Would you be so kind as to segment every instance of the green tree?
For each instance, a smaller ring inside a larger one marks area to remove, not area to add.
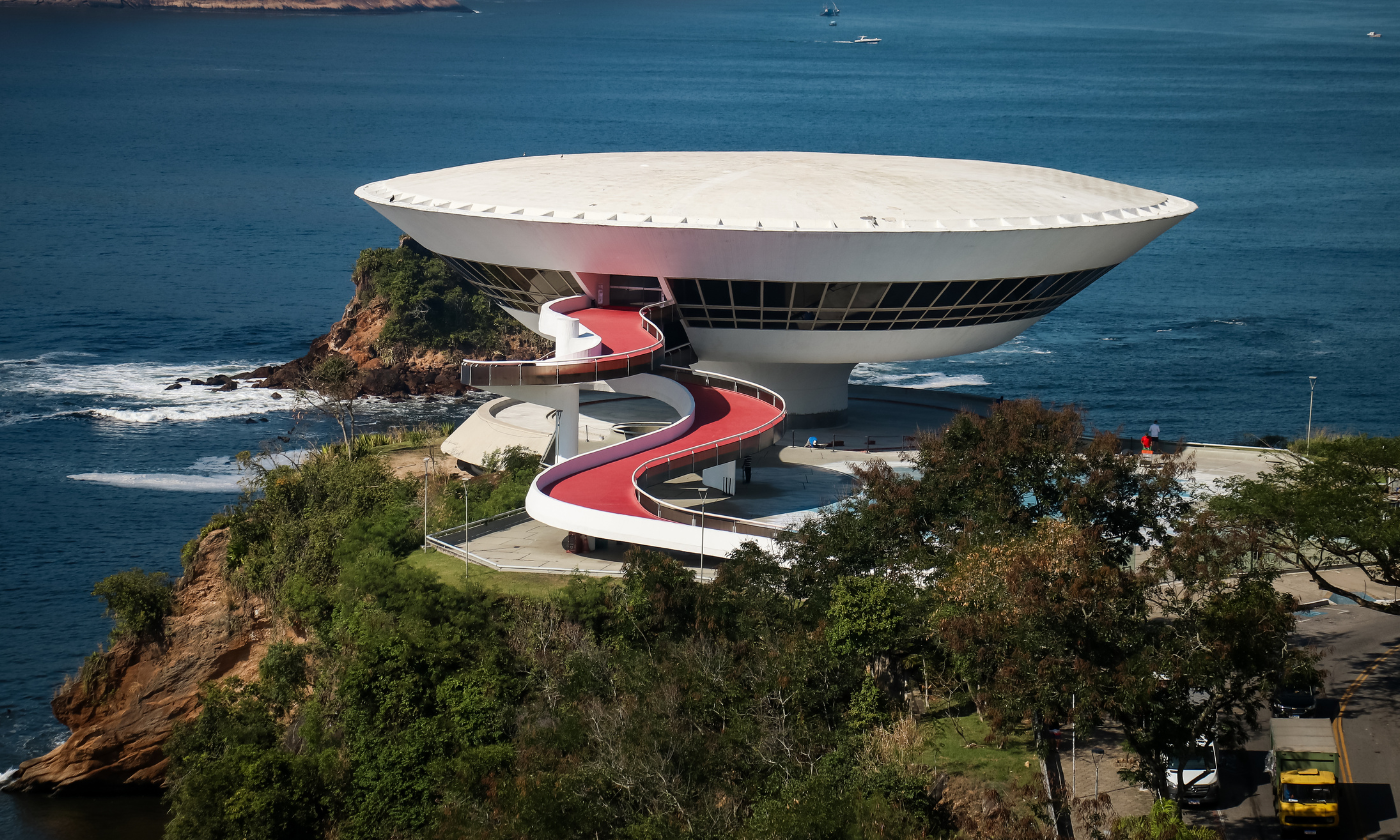
[[[826,631],[833,649],[839,655],[869,658],[898,649],[912,597],[909,587],[901,582],[882,577],[860,577],[846,576],[839,579],[832,590],[828,608]]]
[[[328,356],[303,376],[296,386],[296,401],[299,406],[305,405],[336,422],[342,434],[342,444],[348,457],[355,457],[356,420],[359,400],[363,386],[363,376],[351,360],[344,356],[332,354]]]
[[[383,326],[377,343],[383,353],[399,345],[474,352],[501,350],[503,337],[525,333],[524,329],[437,257],[428,253],[411,240],[405,239],[399,248],[365,249],[358,257],[353,276],[360,298],[382,298],[390,304],[390,316]]]
[[[1254,532],[1260,549],[1304,569],[1321,590],[1353,598],[1366,608],[1400,615],[1400,604],[1383,605],[1359,597],[1338,583],[1323,560],[1326,554],[1361,568],[1370,579],[1381,586],[1400,587],[1400,437],[1380,438],[1361,435],[1313,442],[1308,456],[1286,455],[1268,471],[1253,479],[1235,478],[1226,483],[1226,492],[1210,500],[1213,511]]]
[[[146,573],[137,567],[129,570],[113,574],[95,584],[91,594],[102,599],[106,606],[106,614],[117,622],[111,634],[114,641],[119,638],[160,635],[165,617],[171,613],[173,606],[172,584],[166,572]]]
[[[1027,534],[1043,519],[1059,519],[1082,528],[1096,528],[1114,563],[1127,563],[1134,547],[1144,547],[1167,536],[1168,523],[1190,508],[1183,482],[1191,467],[1189,460],[1168,455],[1143,465],[1135,455],[1121,452],[1116,436],[1102,431],[1086,438],[1083,417],[1077,408],[1052,409],[1035,400],[1019,400],[998,404],[987,418],[961,413],[939,434],[922,434],[914,459],[914,477],[901,474],[879,461],[855,467],[859,490],[853,498],[805,524],[785,543],[784,554],[793,566],[792,591],[796,597],[816,599],[817,609],[834,579],[888,568],[898,574],[942,568],[970,545],[999,542]]]

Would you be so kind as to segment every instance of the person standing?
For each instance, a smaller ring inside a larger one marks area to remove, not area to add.
[[[742,463],[743,475],[743,483],[748,485],[751,481],[752,463],[752,457],[746,455],[743,459]]]
[[[1147,435],[1150,439],[1152,450],[1156,450],[1160,434],[1160,427],[1157,421],[1155,419],[1150,426]]]

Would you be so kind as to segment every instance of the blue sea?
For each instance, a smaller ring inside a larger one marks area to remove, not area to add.
[[[357,250],[396,242],[396,231],[351,195],[356,185],[405,173],[524,154],[683,149],[777,149],[973,158],[1056,167],[1171,193],[1197,202],[1201,210],[1012,343],[974,356],[857,369],[856,380],[1082,404],[1095,424],[1136,434],[1158,419],[1167,438],[1227,442],[1264,434],[1302,435],[1307,421],[1310,376],[1317,376],[1313,428],[1400,435],[1400,8],[1388,0],[1184,0],[1169,5],[1027,0],[848,0],[832,28],[815,0],[675,2],[628,0],[469,1],[481,11],[378,15],[166,13],[126,9],[0,10],[0,447],[7,465],[0,492],[0,775],[66,737],[47,709],[52,690],[105,638],[109,625],[89,591],[94,580],[133,566],[177,572],[179,548],[212,513],[238,497],[231,455],[290,428],[289,403],[260,392],[163,391],[171,381],[293,359],[343,311]],[[148,837],[159,831],[159,809],[149,801],[0,799],[0,836],[25,838]],[[378,405],[372,419],[383,424],[460,417],[462,405]],[[883,38],[875,48],[838,43],[862,35]]]

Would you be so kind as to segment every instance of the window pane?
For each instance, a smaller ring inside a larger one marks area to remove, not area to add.
[[[902,308],[907,302],[911,294],[917,287],[918,283],[892,283],[879,306],[883,308],[892,309]]]
[[[828,285],[825,296],[821,305],[823,309],[843,309],[849,306],[858,284],[850,283],[834,283]]]
[[[911,297],[907,305],[908,307],[921,309],[932,305],[942,291],[947,288],[947,283],[921,283],[918,289]]]
[[[755,281],[736,281],[730,283],[732,290],[734,306],[760,307],[760,283]]]
[[[668,282],[678,302],[682,304],[701,304],[702,302],[696,281],[692,279],[673,279]]]
[[[851,303],[851,308],[873,308],[877,306],[888,288],[888,284],[876,283],[863,283],[857,285],[855,294]]]
[[[778,308],[785,309],[789,308],[793,284],[789,283],[763,282],[763,306],[767,308]]]
[[[949,306],[956,305],[963,296],[971,289],[974,284],[968,281],[950,282],[936,300],[936,304],[940,306]]]
[[[1047,287],[1041,294],[1046,297],[1052,297],[1061,294],[1065,288],[1073,284],[1080,277],[1081,272],[1074,272],[1060,275],[1058,279]]]
[[[729,285],[727,280],[698,280],[699,284],[707,305],[714,306],[728,306],[732,305],[729,293]]]
[[[1019,284],[1021,278],[1012,278],[1002,280],[980,301],[984,304],[994,304],[1002,302]]]
[[[660,287],[659,279],[656,277],[624,275],[615,275],[610,275],[610,285],[623,287],[655,289]]]
[[[1003,299],[1003,302],[1015,302],[1025,299],[1030,291],[1040,282],[1040,278],[1036,277],[1023,278]]]
[[[826,285],[820,283],[798,283],[794,285],[792,305],[793,309],[803,309],[816,308],[820,303]]]
[[[1030,291],[1026,293],[1026,297],[1032,299],[1041,298],[1047,296],[1048,290],[1064,275],[1048,275],[1041,278],[1037,284],[1032,287]]]
[[[979,303],[993,291],[1000,281],[996,280],[981,280],[975,282],[972,289],[959,301],[959,305],[974,305]]]

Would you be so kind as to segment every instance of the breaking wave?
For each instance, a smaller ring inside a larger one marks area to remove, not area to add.
[[[260,414],[291,405],[273,398],[271,390],[250,388],[241,384],[236,391],[222,392],[184,382],[178,390],[165,390],[180,377],[203,379],[219,374],[229,375],[250,370],[261,363],[240,360],[182,365],[150,363],[91,364],[81,360],[92,354],[58,353],[31,359],[0,359],[0,426],[65,416],[85,416],[124,423],[195,422]]]
[[[204,476],[167,473],[81,473],[67,476],[71,479],[133,489],[207,493],[236,493],[242,490],[240,476]]]
[[[892,363],[860,364],[853,370],[850,381],[855,384],[889,386],[916,389],[938,389],[964,387],[981,387],[989,384],[982,375],[973,374],[948,375],[942,372],[910,372]]]
[[[244,475],[233,458],[222,456],[206,456],[198,459],[189,468],[189,473],[130,473],[124,472],[104,473],[94,472],[68,475],[69,479],[132,489],[200,493],[237,493],[243,490]],[[264,466],[271,466],[275,463],[285,464],[298,462],[307,454],[306,450],[291,450],[274,456],[266,456],[256,460]]]

